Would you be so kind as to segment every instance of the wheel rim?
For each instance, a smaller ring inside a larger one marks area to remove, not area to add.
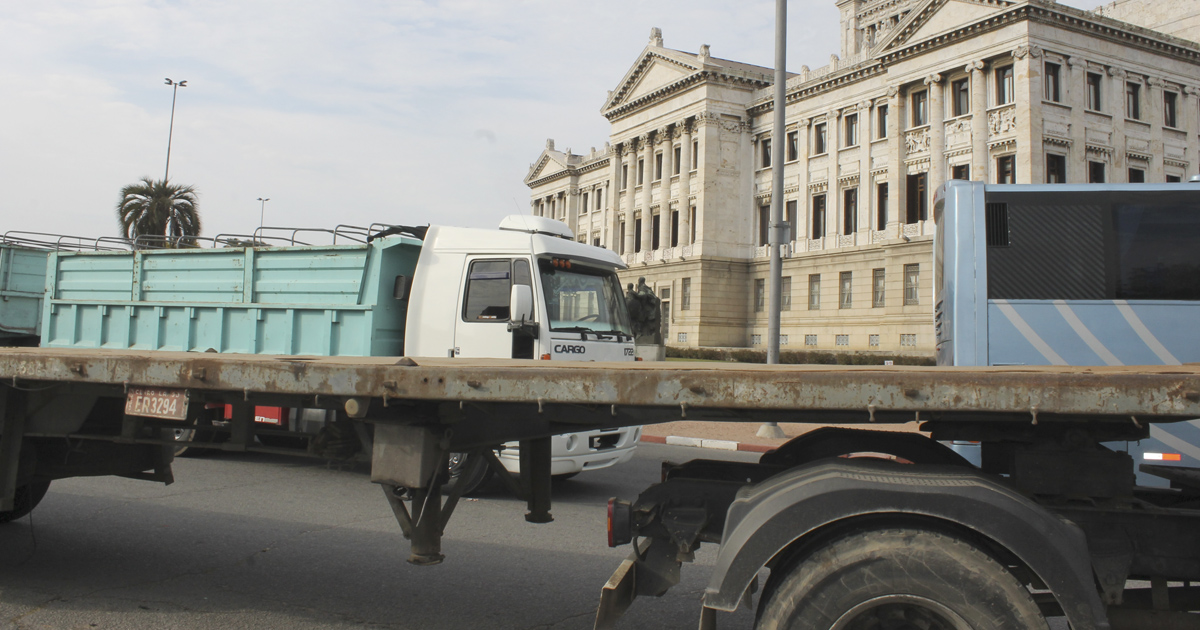
[[[456,479],[461,476],[464,470],[467,458],[466,453],[450,453],[448,460],[448,474],[451,479]]]
[[[832,625],[831,630],[972,630],[971,626],[959,615],[942,604],[926,598],[912,595],[887,595],[862,602],[845,613]]]
[[[173,440],[177,442],[186,442],[190,440],[195,430],[189,429],[176,428],[172,430]]]

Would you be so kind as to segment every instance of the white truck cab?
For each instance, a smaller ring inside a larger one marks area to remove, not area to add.
[[[574,234],[565,224],[548,218],[516,215],[505,218],[497,230],[431,226],[427,231],[411,285],[404,345],[407,356],[419,357],[506,358],[563,361],[632,361],[636,359],[633,335],[616,270],[626,266],[614,252],[574,241]],[[552,440],[552,475],[564,476],[629,461],[640,436],[640,426],[557,436]],[[514,442],[499,451],[500,460],[511,473],[519,472],[518,448]],[[457,290],[457,298],[445,294]]]

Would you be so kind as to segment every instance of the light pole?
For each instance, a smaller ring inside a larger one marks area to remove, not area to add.
[[[787,226],[783,223],[784,163],[785,126],[786,50],[786,0],[776,0],[776,19],[773,140],[772,148],[772,188],[769,224],[769,271],[770,279],[767,364],[779,363],[781,293],[781,266],[780,249],[783,243],[782,229]],[[786,437],[776,422],[762,424],[757,433],[758,437],[779,438]]]
[[[167,152],[166,165],[163,183],[166,184],[169,176],[169,163],[172,137],[173,135],[173,119],[174,115],[177,91],[179,87],[186,87],[187,81],[185,80],[176,82],[169,78],[165,78],[165,84],[173,86],[173,92]]]
[[[263,225],[264,218],[265,214],[265,203],[271,199],[260,197],[256,199],[261,202],[260,213],[260,222],[259,231],[261,232]]]

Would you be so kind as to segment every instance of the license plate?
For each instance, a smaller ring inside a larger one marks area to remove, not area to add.
[[[129,387],[125,409],[125,414],[173,420],[186,420],[187,414],[187,390],[175,390],[151,388]]]
[[[620,438],[620,433],[614,433],[612,434],[605,434],[591,437],[589,445],[592,450],[603,450],[613,448],[616,446]]]

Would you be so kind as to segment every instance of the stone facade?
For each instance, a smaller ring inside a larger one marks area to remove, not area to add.
[[[527,175],[533,214],[565,220],[583,241],[614,249],[630,264],[626,282],[643,275],[665,302],[668,345],[765,347],[768,261],[765,223],[772,194],[772,168],[784,167],[785,220],[792,225],[783,260],[781,349],[932,353],[932,193],[949,178],[1018,183],[1161,181],[1185,180],[1200,166],[1200,44],[1111,18],[1112,4],[1090,13],[1045,0],[840,0],[842,46],[823,68],[803,67],[788,79],[784,165],[769,164],[773,134],[772,69],[712,57],[706,44],[695,54],[665,48],[659,29],[601,108],[612,127],[606,147],[580,155],[548,145]],[[1194,0],[1172,0],[1186,15]]]

